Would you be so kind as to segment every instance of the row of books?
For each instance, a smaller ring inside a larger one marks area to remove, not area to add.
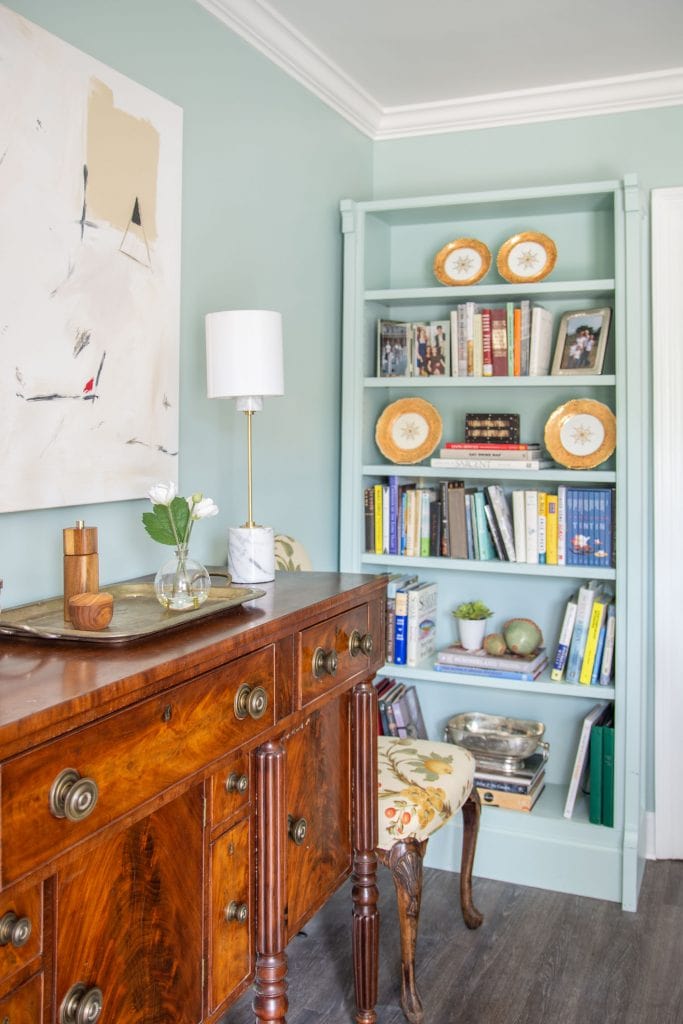
[[[430,375],[437,373],[460,377],[525,376],[544,376],[550,372],[553,336],[553,313],[542,306],[523,299],[518,305],[511,301],[497,307],[483,307],[473,302],[460,303],[451,311],[448,319],[418,323],[379,319],[377,323],[377,354],[378,376]]]
[[[533,470],[545,469],[554,467],[554,462],[538,443],[515,444],[507,443],[491,443],[447,442],[439,452],[439,456],[431,459],[430,463],[432,467],[454,469]]]
[[[376,680],[374,685],[378,696],[378,735],[428,739],[418,694],[415,685],[400,683],[389,677],[384,677]]]
[[[616,621],[616,611],[613,591],[603,583],[593,580],[584,583],[568,601],[565,610],[559,638],[551,670],[551,679],[587,685],[609,685],[613,676]]]
[[[421,582],[417,575],[392,574],[389,578],[387,586],[386,613],[386,650],[385,657],[387,662],[414,667],[434,655],[436,648],[436,627],[438,588],[435,582]]]
[[[474,777],[476,787],[483,805],[494,806],[526,812],[531,811],[545,787],[545,774],[546,758],[542,753],[536,753],[527,758],[522,766],[510,772],[477,764]]]
[[[613,487],[592,488],[560,486],[555,493],[531,489],[515,489],[509,495],[496,483],[479,488],[465,487],[465,480],[446,480],[428,485],[402,481],[393,474],[386,483],[370,485],[364,491],[365,550],[369,553],[421,557],[440,557],[486,560],[501,560],[529,564],[614,567],[615,561],[614,527],[616,523]]]

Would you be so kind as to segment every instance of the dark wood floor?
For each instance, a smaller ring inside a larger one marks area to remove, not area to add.
[[[683,1024],[683,862],[648,862],[637,914],[625,913],[615,904],[475,878],[475,901],[485,916],[484,924],[476,933],[467,931],[460,916],[455,875],[432,869],[426,870],[416,970],[428,1024]],[[348,883],[288,946],[290,981],[288,1024],[345,1024],[353,1020],[353,995],[350,980],[350,889]],[[384,869],[380,869],[381,951],[377,1024],[405,1024],[398,1003],[398,935],[392,880]],[[253,1024],[249,993],[227,1012],[220,1024]]]

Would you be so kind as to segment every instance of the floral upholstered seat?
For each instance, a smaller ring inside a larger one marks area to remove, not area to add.
[[[425,840],[440,828],[456,813],[469,797],[473,786],[475,761],[469,751],[449,743],[387,737],[378,737],[378,757],[379,813],[378,846],[388,850],[396,840],[409,838]]]
[[[480,815],[480,801],[474,782],[475,761],[469,751],[450,743],[380,736],[378,740],[378,858],[392,873],[398,901],[401,948],[401,1004],[405,1017],[413,1024],[422,1024],[424,1013],[415,982],[415,954],[422,885],[423,859],[429,838],[461,810],[464,824],[460,879],[460,901],[465,924],[472,929],[479,927],[484,919],[473,904],[471,879]]]

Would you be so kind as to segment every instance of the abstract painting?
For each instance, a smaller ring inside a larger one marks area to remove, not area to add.
[[[177,480],[182,122],[181,109],[0,5],[0,469],[0,512],[137,499],[157,480]]]

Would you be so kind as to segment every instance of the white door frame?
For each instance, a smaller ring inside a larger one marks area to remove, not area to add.
[[[654,559],[654,644],[655,678],[654,701],[655,833],[655,854],[658,859],[683,859],[683,743],[680,738],[683,721],[683,668],[678,646],[681,640],[681,616],[683,609],[683,558],[681,554],[681,528],[683,524],[683,187],[652,190],[652,307],[653,341]]]

